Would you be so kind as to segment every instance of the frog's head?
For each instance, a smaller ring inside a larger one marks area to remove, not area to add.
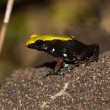
[[[39,35],[35,34],[31,35],[30,39],[26,42],[26,46],[29,48],[36,49],[42,51],[43,51],[43,49],[45,45],[43,40]]]

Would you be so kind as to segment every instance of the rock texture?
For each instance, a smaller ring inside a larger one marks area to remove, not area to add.
[[[107,52],[102,55],[101,54],[98,63],[94,62],[92,62],[87,65],[83,64],[78,67],[75,67],[73,70],[69,71],[65,71],[65,75],[59,75],[61,76],[55,75],[47,77],[43,77],[44,74],[50,70],[50,69],[46,67],[34,68],[28,68],[24,70],[18,70],[14,72],[10,78],[6,79],[5,83],[2,86],[0,92],[0,110],[109,110],[110,108],[110,52]]]

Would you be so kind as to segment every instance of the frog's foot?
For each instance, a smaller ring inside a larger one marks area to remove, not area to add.
[[[48,71],[45,75],[44,73],[44,77],[49,77],[47,76],[53,75],[52,71]]]
[[[64,71],[60,71],[54,72],[55,71],[50,71],[43,76],[46,77],[47,77],[51,75],[63,75]]]

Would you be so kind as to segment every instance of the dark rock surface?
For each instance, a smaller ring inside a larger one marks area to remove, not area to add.
[[[69,71],[65,71],[65,75],[57,76],[51,76],[44,78],[43,75],[50,69],[45,67],[37,68],[28,68],[24,70],[18,70],[12,74],[11,78],[6,79],[5,83],[2,86],[0,92],[0,110],[109,110],[110,108],[110,52],[103,53],[105,54],[100,55],[99,61],[97,64],[96,62],[92,62],[87,65],[83,64],[78,67],[75,67],[73,70]]]

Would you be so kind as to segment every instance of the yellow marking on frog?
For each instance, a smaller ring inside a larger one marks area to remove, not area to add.
[[[30,44],[34,43],[38,40],[46,41],[59,40],[65,41],[69,40],[73,40],[75,38],[72,36],[58,35],[42,35],[42,36],[35,34],[34,34],[30,36],[30,39],[26,42],[26,46],[28,46]]]

